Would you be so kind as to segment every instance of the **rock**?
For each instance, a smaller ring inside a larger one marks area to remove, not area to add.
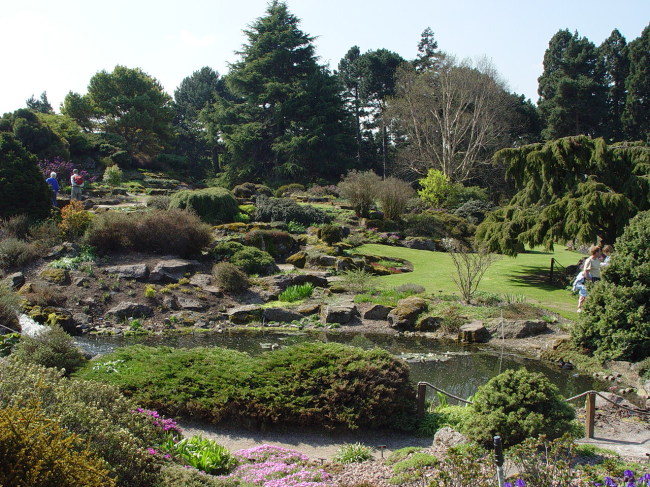
[[[331,267],[335,266],[337,257],[324,254],[316,254],[308,256],[306,265],[308,265],[311,267]]]
[[[378,304],[374,304],[364,311],[363,311],[362,315],[363,319],[370,320],[383,320],[387,319],[388,315],[394,308]]]
[[[306,263],[307,255],[304,251],[300,251],[286,258],[286,263],[291,264],[298,268],[304,268]]]
[[[69,283],[69,272],[65,269],[50,268],[46,268],[40,273],[40,277],[45,280],[59,285],[65,285]]]
[[[326,305],[321,311],[321,321],[324,323],[332,323],[347,324],[359,317],[358,311],[353,303],[345,303],[347,304],[335,305]]]
[[[311,283],[315,287],[328,288],[328,280],[324,277],[312,274],[299,274],[291,276],[291,285],[301,285],[307,283]]]
[[[473,321],[473,322],[464,324],[460,328],[458,338],[459,341],[467,343],[484,343],[490,340],[491,334],[481,321]]]
[[[443,427],[436,432],[433,439],[432,448],[447,450],[452,447],[469,443],[469,441],[467,437],[449,427]]]
[[[74,313],[72,316],[72,320],[77,326],[78,327],[81,325],[89,325],[91,322],[91,317],[88,315],[84,313]]]
[[[415,325],[418,316],[427,309],[427,303],[423,298],[412,296],[407,298],[400,300],[395,308],[388,314],[387,318],[390,326],[395,329],[413,329]]]
[[[153,312],[151,307],[147,305],[131,302],[121,302],[116,306],[107,311],[107,315],[113,316],[117,318],[123,319],[135,317],[142,317],[151,316]]]
[[[7,276],[4,281],[11,289],[17,289],[25,284],[25,275],[21,272],[16,272]]]
[[[212,275],[203,273],[198,273],[191,276],[189,280],[189,284],[197,287],[204,288],[212,284]]]
[[[149,280],[153,282],[167,281],[168,282],[174,282],[184,277],[184,275],[192,270],[194,264],[193,262],[181,259],[166,259],[158,262],[150,273],[149,276]]]
[[[602,408],[615,408],[616,406],[610,402],[612,402],[618,405],[633,409],[637,409],[637,406],[625,399],[619,395],[609,392],[601,392],[596,397],[595,404],[597,409]],[[608,400],[602,398],[600,395],[605,396]],[[615,409],[620,410],[619,407]]]
[[[354,260],[350,257],[336,257],[335,267],[336,271],[340,272],[345,271],[351,270],[359,268],[358,267]]]
[[[271,321],[276,322],[289,323],[287,322],[297,321],[305,317],[304,315],[296,311],[291,310],[284,308],[265,308],[262,314],[263,321],[267,322]]]
[[[306,316],[320,313],[321,308],[320,304],[312,303],[309,303],[298,306],[295,310],[301,314],[301,315]]]
[[[426,332],[430,332],[435,331],[439,329],[441,325],[441,319],[438,317],[431,316],[427,316],[417,321],[415,328],[419,331]]]
[[[76,277],[73,281],[73,285],[77,287],[85,287],[89,285],[90,284],[90,280],[89,278],[84,276],[79,276],[81,277]]]
[[[143,264],[134,264],[113,266],[104,268],[105,272],[111,275],[115,275],[117,277],[127,279],[142,280],[146,280],[148,275],[148,270],[146,264],[142,263]]]
[[[230,321],[236,324],[246,324],[255,321],[260,321],[262,314],[262,308],[258,305],[252,304],[250,305],[245,305],[241,306],[228,310],[227,314]]]
[[[276,293],[276,295],[282,292],[288,288],[292,283],[292,276],[284,274],[275,275],[262,278],[259,280],[264,283],[269,289],[271,293]]]
[[[434,241],[430,239],[417,237],[408,237],[402,241],[401,245],[408,248],[412,249],[421,250],[436,251],[436,245]]]
[[[177,310],[179,309],[179,305],[177,300],[175,296],[170,294],[165,294],[162,299],[162,305],[166,308],[172,310]]]
[[[198,311],[202,311],[207,307],[204,303],[197,299],[194,299],[182,296],[177,297],[178,306],[183,310]]]
[[[549,330],[547,323],[542,320],[506,320],[498,319],[489,323],[487,327],[492,334],[499,338],[513,339],[516,338],[525,338],[538,335]]]
[[[45,259],[50,260],[55,260],[64,257],[72,257],[78,255],[78,247],[74,244],[69,242],[65,242],[61,244],[54,246],[50,251],[48,255],[46,255]]]

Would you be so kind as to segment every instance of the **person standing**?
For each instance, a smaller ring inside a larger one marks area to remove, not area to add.
[[[593,245],[590,249],[590,257],[586,260],[583,268],[583,272],[586,279],[592,282],[596,282],[600,280],[600,267],[602,260],[601,246]]]
[[[605,267],[605,266],[609,265],[614,250],[613,246],[608,244],[603,247],[602,252],[602,253],[605,257],[603,263],[602,261],[601,267]]]
[[[46,182],[50,185],[52,192],[52,205],[53,207],[57,207],[57,195],[60,188],[58,182],[56,178],[57,176],[56,172],[51,172],[50,177],[46,179]]]
[[[74,169],[70,179],[71,185],[71,200],[80,200],[81,198],[82,189],[84,182],[82,177],[79,173],[79,169]]]

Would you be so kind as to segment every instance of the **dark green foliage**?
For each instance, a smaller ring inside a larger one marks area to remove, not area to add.
[[[288,198],[268,198],[263,196],[256,199],[256,207],[255,220],[265,222],[281,221],[286,223],[293,222],[299,223],[305,225],[309,225],[321,223],[328,223],[332,220],[325,212],[310,205],[300,205],[293,200]]]
[[[54,325],[34,336],[24,336],[14,350],[11,356],[13,360],[23,363],[52,367],[64,370],[67,376],[83,365],[87,360],[82,352],[74,343],[73,339],[59,325]]]
[[[34,219],[46,218],[49,214],[51,203],[51,190],[37,166],[35,157],[28,153],[22,145],[11,135],[7,133],[0,133],[0,192],[3,202],[0,206],[0,218],[5,218],[21,214],[25,214]]]
[[[243,237],[243,242],[247,245],[251,245],[267,252],[275,258],[288,256],[298,250],[299,246],[294,238],[288,232],[277,230],[267,230],[257,229],[246,233]]]
[[[137,346],[119,350],[103,358],[99,363],[121,360],[117,373],[106,373],[101,367],[87,368],[80,374],[86,377],[114,383],[146,405],[173,414],[193,415],[217,422],[227,421],[253,425],[273,424],[322,426],[328,428],[390,427],[403,415],[412,415],[415,404],[413,385],[409,381],[408,366],[384,351],[377,349],[367,351],[334,343],[312,343],[292,346],[264,354],[252,361],[247,354],[218,348],[174,349]]]
[[[493,209],[494,209],[494,205],[490,202],[478,200],[469,200],[463,204],[454,211],[455,215],[463,218],[474,225],[478,225],[485,219],[485,215]]]
[[[212,273],[215,279],[215,284],[225,291],[231,293],[237,293],[242,292],[250,286],[247,276],[235,265],[229,262],[219,262],[213,268]]]
[[[277,267],[272,256],[267,252],[255,247],[245,246],[242,249],[234,253],[230,259],[231,263],[239,267],[248,274],[255,274],[266,275],[277,271]]]
[[[477,229],[477,238],[486,243],[491,251],[514,255],[526,244],[530,246],[543,245],[551,249],[554,243],[572,240],[577,244],[591,244],[599,239],[606,243],[615,241],[631,218],[638,212],[650,208],[650,149],[644,143],[609,146],[602,140],[579,136],[550,141],[544,144],[533,144],[515,149],[503,149],[495,154],[494,163],[506,165],[507,177],[513,180],[518,191],[507,206],[491,213]]]
[[[628,43],[629,73],[625,85],[627,94],[623,116],[623,122],[628,140],[647,140],[650,132],[650,24],[644,28],[640,37]]]
[[[56,157],[61,157],[65,159],[69,159],[70,155],[68,142],[57,134],[44,119],[48,116],[25,109],[19,109],[9,116],[13,129],[13,133],[16,138],[25,148],[29,152],[34,155],[39,159],[48,159]]]
[[[234,222],[239,211],[237,201],[231,192],[223,188],[215,187],[199,190],[185,190],[174,193],[171,198],[169,207],[190,210],[194,212],[203,220],[212,224]]]
[[[339,225],[333,224],[328,224],[330,225],[325,225],[320,228],[318,234],[319,238],[329,245],[331,245],[342,240],[342,229]]]
[[[607,116],[603,129],[603,135],[605,139],[611,142],[625,140],[622,120],[626,99],[626,89],[625,84],[629,71],[629,60],[626,40],[617,29],[614,29],[609,37],[599,46],[598,51],[603,63],[604,73],[604,80],[607,90],[606,94]]]
[[[221,260],[228,259],[237,252],[243,249],[245,246],[241,242],[230,240],[220,242],[212,248],[210,253],[216,258]]]
[[[173,209],[168,211],[158,210],[135,213],[107,212],[99,214],[93,220],[84,237],[85,243],[96,248],[99,253],[120,252],[132,250],[162,254],[170,254],[188,257],[198,253],[209,244],[212,238],[210,226],[203,224],[197,216],[184,210]]]
[[[12,330],[20,331],[20,328],[17,313],[20,308],[20,297],[15,293],[4,283],[0,283],[0,324]]]
[[[517,370],[507,370],[495,377],[479,388],[474,396],[473,403],[470,407],[473,413],[462,428],[471,438],[487,446],[491,444],[494,436],[501,436],[504,446],[516,445],[528,438],[546,435],[551,439],[558,438],[572,429],[572,422],[575,418],[575,410],[562,399],[557,388],[542,373],[532,373],[523,368]]]
[[[273,193],[271,189],[264,185],[247,182],[233,187],[232,192],[237,198],[242,198],[247,199],[254,198],[261,195],[268,196],[272,196]]]
[[[462,217],[443,211],[433,211],[427,211],[417,214],[409,214],[404,216],[404,231],[406,236],[421,237],[425,237],[438,239],[450,237],[467,243],[473,235],[475,230],[474,226]]]
[[[286,197],[296,192],[301,192],[305,191],[305,186],[299,183],[291,183],[289,184],[283,185],[277,188],[273,195],[279,198]]]
[[[591,350],[598,359],[609,359],[639,361],[650,356],[650,284],[650,210],[638,214],[630,223],[616,243],[616,248],[609,265],[603,270],[602,280],[593,287],[585,303],[584,314],[576,327],[571,330],[576,343]]]

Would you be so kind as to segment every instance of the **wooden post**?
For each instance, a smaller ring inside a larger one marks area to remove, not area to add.
[[[423,418],[425,413],[426,383],[419,382],[417,390],[417,418]]]
[[[554,258],[551,258],[550,269],[550,284],[554,283],[553,282],[554,268]]]
[[[594,438],[594,434],[595,412],[596,408],[595,401],[596,397],[595,393],[590,391],[587,395],[586,404],[586,434],[587,438]]]

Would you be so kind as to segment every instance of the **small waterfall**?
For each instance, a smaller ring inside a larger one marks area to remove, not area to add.
[[[30,317],[24,314],[20,314],[18,317],[22,332],[23,335],[30,336],[35,336],[41,333],[49,327],[40,324],[35,321]]]

